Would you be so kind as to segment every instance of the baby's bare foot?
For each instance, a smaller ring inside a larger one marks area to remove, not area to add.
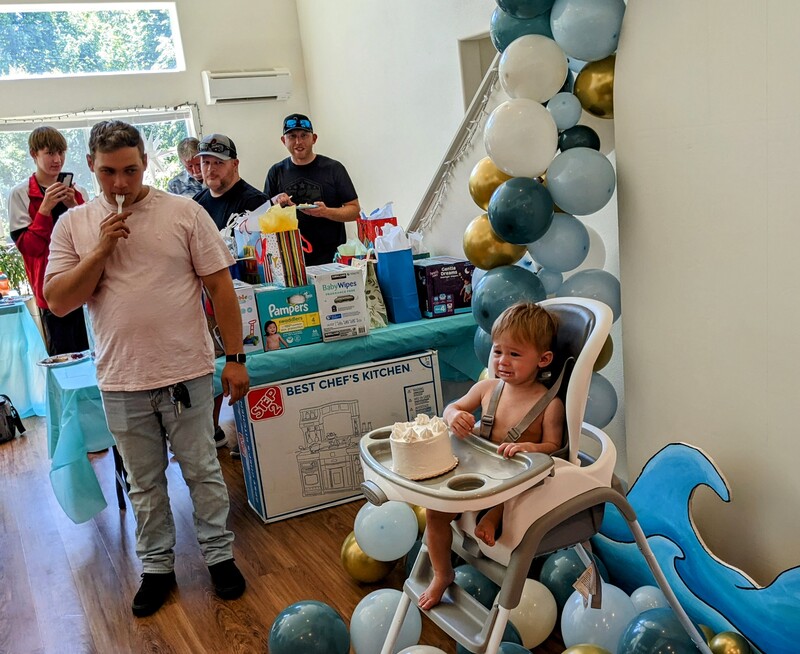
[[[494,546],[495,542],[495,536],[498,526],[498,522],[494,520],[490,512],[485,515],[477,524],[475,530],[475,536],[484,542],[487,546]]]
[[[447,588],[454,580],[454,573],[452,569],[448,575],[435,575],[432,581],[426,589],[420,596],[418,604],[419,608],[426,610],[430,609],[439,604],[444,593]]]

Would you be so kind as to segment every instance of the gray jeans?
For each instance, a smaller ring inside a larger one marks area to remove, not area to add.
[[[229,498],[213,442],[212,397],[212,378],[211,374],[184,382],[189,394],[192,407],[183,407],[179,415],[170,400],[170,387],[144,391],[122,392],[101,392],[109,429],[116,441],[127,471],[130,487],[129,496],[136,519],[136,550],[146,573],[166,573],[174,570],[175,526],[167,490],[166,470],[168,463],[166,433],[190,493],[194,508],[193,518],[198,541],[207,566],[232,558],[233,533],[226,526],[229,510]]]

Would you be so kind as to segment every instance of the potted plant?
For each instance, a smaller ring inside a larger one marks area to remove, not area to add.
[[[12,244],[8,244],[0,243],[0,269],[8,278],[10,288],[23,295],[23,291],[29,292],[28,284],[23,262],[22,257],[17,248]]]

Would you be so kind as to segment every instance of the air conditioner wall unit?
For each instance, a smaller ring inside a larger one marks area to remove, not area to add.
[[[285,100],[289,98],[292,88],[292,76],[287,68],[273,68],[257,71],[234,71],[224,72],[202,71],[202,76],[205,98],[207,105],[222,103],[271,100],[269,99]]]

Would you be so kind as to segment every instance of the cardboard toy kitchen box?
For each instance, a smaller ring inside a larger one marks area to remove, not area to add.
[[[263,340],[263,349],[267,351],[314,343],[322,341],[322,333],[314,286],[286,287],[274,284],[257,287],[255,295],[260,323],[260,333]],[[267,325],[273,321],[277,327],[275,343],[268,342]]]
[[[475,266],[467,260],[446,256],[438,256],[413,261],[421,312],[425,318],[434,318],[470,312],[472,295],[472,276]]]
[[[315,287],[321,323],[323,341],[331,341],[364,336],[369,333],[370,317],[366,302],[364,275],[360,269],[338,263],[309,266],[306,270],[309,281]]]
[[[246,397],[233,406],[249,505],[267,523],[361,498],[360,485],[363,480],[359,450],[360,438],[373,429],[415,419],[416,414],[441,415],[443,409],[437,352],[432,350],[387,360],[332,370],[251,388]]]

